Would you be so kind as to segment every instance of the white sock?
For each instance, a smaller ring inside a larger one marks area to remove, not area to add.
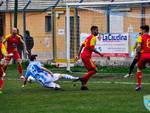
[[[77,79],[80,77],[76,77],[69,75],[65,74],[64,73],[63,78],[68,79],[74,79],[72,80]]]

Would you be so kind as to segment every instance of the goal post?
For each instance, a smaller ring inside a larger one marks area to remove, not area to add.
[[[67,71],[70,71],[70,9],[68,5],[66,7],[66,23],[67,21],[66,26],[66,38],[67,44],[66,42],[67,53],[66,51],[67,55],[66,54],[67,58]]]
[[[107,33],[108,29],[107,26],[108,20],[111,21],[110,24],[110,33],[128,33],[132,32],[137,33],[140,25],[141,25],[141,21],[144,21],[145,24],[150,24],[150,8],[146,6],[150,6],[150,0],[144,0],[142,1],[138,1],[118,2],[92,2],[72,3],[66,3],[66,46],[67,66],[67,70],[70,71],[70,28],[70,8],[78,8],[79,10],[79,16],[81,20],[80,23],[80,30],[81,28],[80,36],[85,34],[85,32],[88,33],[90,33],[90,26],[95,25],[97,25],[98,26],[101,33]],[[112,19],[107,19],[107,12],[109,6],[111,10],[109,16]],[[145,14],[141,14],[141,5],[145,7],[144,8],[147,10],[142,12]],[[114,26],[118,26],[122,28],[120,29]]]

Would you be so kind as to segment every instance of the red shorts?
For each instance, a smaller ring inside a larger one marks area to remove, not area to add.
[[[20,59],[20,57],[19,53],[17,49],[13,49],[15,50],[7,50],[8,54],[13,53],[13,57],[12,55],[13,59],[18,60],[16,59]],[[8,61],[12,58],[8,56],[4,59],[6,59]]]
[[[95,71],[96,67],[90,56],[82,54],[81,53],[81,58],[83,62],[85,67],[88,69],[86,70],[93,70],[94,69]]]
[[[150,53],[142,53],[140,56],[137,67],[141,69],[144,68],[147,63],[150,63]]]

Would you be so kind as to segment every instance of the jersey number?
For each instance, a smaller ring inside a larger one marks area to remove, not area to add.
[[[37,74],[38,73],[36,69],[33,67],[31,69],[34,74]]]
[[[147,48],[150,48],[150,39],[147,39],[147,43],[145,44],[147,44]]]

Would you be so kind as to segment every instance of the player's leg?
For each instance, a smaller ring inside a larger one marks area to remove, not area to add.
[[[79,79],[79,77],[75,77],[71,75],[66,74],[54,73],[52,74],[54,75],[50,75],[49,80],[54,82],[55,81],[59,80],[61,78],[69,79],[74,80]]]
[[[138,91],[141,89],[141,82],[142,76],[142,72],[140,68],[137,68],[136,77],[137,81],[137,85],[135,90]]]
[[[3,63],[3,68],[4,72],[6,72],[8,65],[11,59],[10,55],[9,57],[8,55],[6,58],[5,56],[4,65]]]
[[[96,74],[96,70],[94,69],[88,70],[88,74],[87,72],[82,78],[86,81],[85,82],[86,85],[89,79],[92,75]]]
[[[0,93],[2,93],[3,83],[4,83],[3,78],[4,71],[2,65],[0,63]]]
[[[139,57],[137,68],[136,77],[137,81],[137,85],[135,90],[138,91],[141,89],[141,84],[142,74],[142,70],[148,60],[147,59],[145,55],[143,54],[141,54],[140,59]]]
[[[132,73],[134,68],[138,61],[136,57],[135,57],[132,62],[129,69],[129,73],[124,76],[126,78],[132,75],[130,74]]]
[[[129,74],[130,76],[134,68],[138,61],[136,58],[135,58],[132,63],[129,70]]]
[[[24,82],[25,78],[23,74],[23,69],[21,63],[21,59],[19,54],[17,50],[16,52],[14,52],[13,58],[17,61],[18,69],[19,74],[21,79],[22,79]]]
[[[25,79],[23,73],[23,69],[21,63],[21,59],[17,59],[18,71],[21,79],[24,80]]]
[[[73,75],[64,74],[60,74],[61,78],[62,78],[68,79],[75,80],[79,79],[79,77],[71,76]]]
[[[139,60],[138,59],[137,71],[136,76],[137,82],[137,86],[136,91],[140,90],[141,88],[141,84],[142,74],[142,70],[145,66],[147,62],[148,64],[150,61],[150,53],[143,53],[142,55],[141,53]]]
[[[92,75],[96,74],[96,70],[94,69],[90,69],[92,70],[88,70],[88,71],[80,80],[82,84],[81,90],[88,90],[87,85],[88,81]]]
[[[94,63],[91,58],[86,57],[82,56],[81,57],[85,67],[87,68],[88,72],[82,77],[80,81],[82,82],[82,85],[81,90],[87,90],[88,88],[87,87],[87,83],[89,79],[92,75],[96,73],[96,67]]]
[[[91,58],[90,59],[86,59],[82,60],[84,61],[84,64],[88,71],[82,78],[87,82],[92,75],[96,73],[96,67],[94,63]]]

